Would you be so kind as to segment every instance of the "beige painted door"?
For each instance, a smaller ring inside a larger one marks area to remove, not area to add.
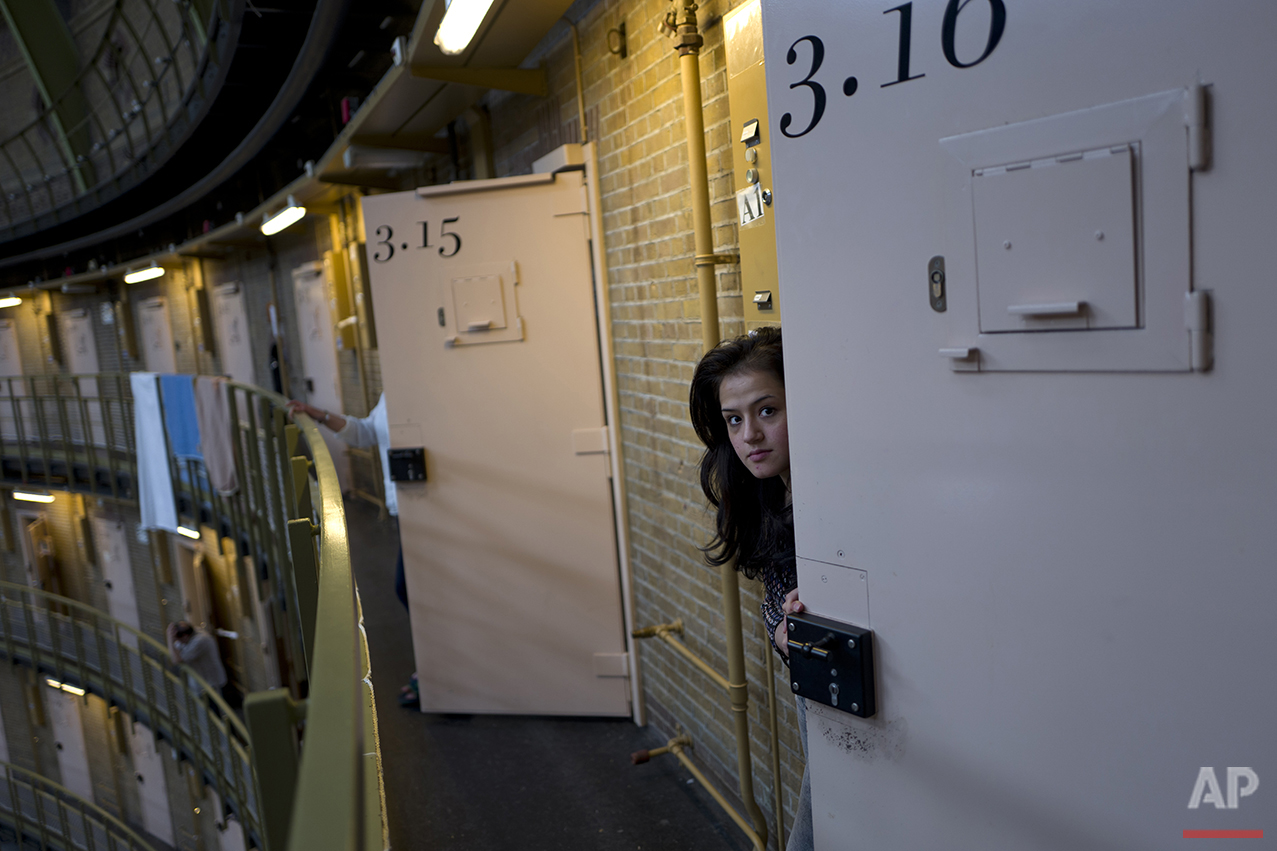
[[[216,286],[213,291],[215,324],[222,371],[236,381],[251,384],[256,384],[248,321],[241,284],[236,282]]]
[[[147,371],[161,373],[177,373],[176,356],[166,297],[158,296],[140,302],[139,307],[139,333],[144,362]]]
[[[123,521],[98,516],[94,516],[91,521],[95,548],[103,576],[110,616],[135,628],[141,628],[132,568],[128,552],[127,532]],[[136,637],[125,631],[121,631],[121,641],[136,648]]]
[[[25,385],[21,378],[23,373],[18,336],[17,322],[13,319],[0,319],[0,437],[6,440],[15,440],[18,435],[18,418],[22,418],[24,436],[30,436],[34,427],[34,421],[22,400],[26,395]]]
[[[423,711],[597,715],[629,714],[625,646],[584,188],[580,173],[476,182],[479,192],[464,184],[430,189],[449,193],[424,197],[412,191],[363,199],[392,447],[425,447],[428,482],[398,485],[400,522]]]
[[[52,686],[46,686],[45,699],[48,718],[53,736],[62,785],[72,792],[91,802],[95,800],[95,796],[89,766],[81,715],[81,697]]]
[[[324,410],[342,412],[343,408],[340,387],[334,323],[328,295],[329,290],[323,263],[317,261],[301,265],[292,271],[294,298],[301,348],[306,403]],[[333,436],[329,430],[321,429],[336,467],[343,491],[350,486],[349,465],[344,443]]]
[[[183,618],[198,628],[211,632],[209,595],[204,554],[197,549],[182,542],[174,545],[178,570],[178,578],[182,600]]]
[[[131,725],[128,733],[134,771],[134,778],[141,805],[143,826],[147,832],[171,846],[175,845],[170,807],[165,776],[164,759],[155,747],[155,737],[151,730],[143,724],[135,722]]]
[[[34,517],[25,517],[19,514],[20,522],[25,522],[25,533],[23,543],[28,583],[31,587],[55,594],[62,594],[54,551],[53,539],[49,532],[46,517],[42,515]]]
[[[60,318],[64,353],[69,371],[73,376],[94,376],[100,371],[92,316],[88,308],[78,308],[63,313]],[[101,404],[98,398],[97,379],[90,377],[75,378],[81,399],[80,403],[71,415],[75,423],[79,424],[79,431],[83,431],[83,420],[87,419],[96,445],[105,447],[105,429]],[[81,438],[78,432],[76,438]]]

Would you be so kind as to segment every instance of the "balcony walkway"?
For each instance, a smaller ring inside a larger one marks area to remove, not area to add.
[[[630,764],[629,753],[666,744],[650,727],[640,729],[628,720],[485,716],[430,716],[398,706],[395,697],[414,669],[408,614],[394,595],[393,584],[398,539],[392,521],[378,521],[376,510],[357,500],[346,501],[352,563],[362,602],[378,706],[391,847],[399,851],[578,851],[613,851],[641,849],[656,851],[747,851],[751,845],[704,791],[677,762],[668,756],[637,767]]]

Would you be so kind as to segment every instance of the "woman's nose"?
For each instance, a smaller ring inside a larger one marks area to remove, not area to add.
[[[755,443],[761,440],[763,436],[762,430],[758,428],[756,423],[751,419],[746,419],[743,425],[743,439],[748,443]]]

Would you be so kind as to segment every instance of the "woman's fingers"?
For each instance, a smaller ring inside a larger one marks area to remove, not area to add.
[[[783,618],[775,630],[774,637],[775,646],[779,649],[782,654],[787,657],[789,654],[787,632],[787,623]]]
[[[796,588],[787,593],[782,604],[782,612],[787,614],[805,612],[805,607],[798,598],[799,590]]]

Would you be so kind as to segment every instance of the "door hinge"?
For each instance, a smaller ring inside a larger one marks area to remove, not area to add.
[[[1201,372],[1211,370],[1213,363],[1213,337],[1211,321],[1211,301],[1209,291],[1198,290],[1185,294],[1184,313],[1185,328],[1189,332],[1190,344],[1190,367],[1192,371]]]
[[[1203,171],[1209,169],[1211,157],[1211,135],[1208,117],[1208,108],[1206,87],[1197,82],[1186,89],[1184,95],[1184,117],[1188,135],[1188,154],[1190,171]]]

